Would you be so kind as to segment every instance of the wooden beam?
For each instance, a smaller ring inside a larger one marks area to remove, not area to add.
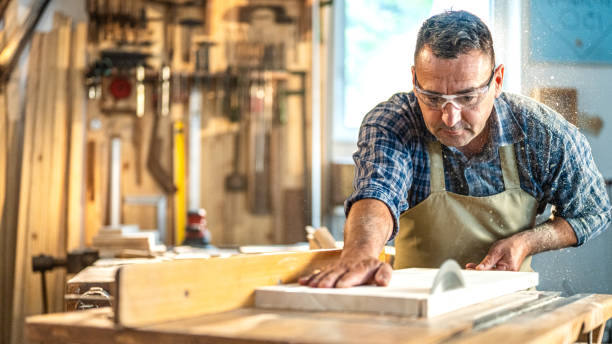
[[[85,166],[86,108],[84,73],[86,66],[87,22],[77,23],[76,29],[73,33],[72,53],[69,74],[69,99],[71,99],[70,108],[70,138],[68,175],[67,236],[67,251],[78,249],[83,246],[84,242]]]
[[[56,33],[55,56],[55,62],[54,66],[56,77],[53,84],[48,85],[53,88],[52,95],[52,117],[47,128],[50,132],[49,153],[49,178],[47,184],[50,191],[49,198],[41,206],[48,208],[48,222],[41,227],[48,239],[44,246],[44,252],[59,257],[65,256],[66,252],[67,177],[67,159],[69,131],[68,126],[69,121],[68,110],[69,99],[68,94],[68,73],[70,62],[70,52],[72,32],[72,20],[67,17],[56,12],[54,19],[54,29]],[[49,311],[63,311],[63,294],[66,273],[64,269],[55,269],[49,275]]]
[[[117,290],[115,309],[115,321],[123,326],[132,327],[150,324],[250,306],[254,305],[254,288],[261,286],[295,282],[299,276],[330,263],[339,257],[341,250],[323,250],[306,252],[234,256],[226,258],[213,258],[205,260],[192,260],[165,262],[157,264],[142,264],[121,267],[116,274]]]
[[[43,38],[45,34],[34,34],[29,59],[26,95],[27,100],[25,112],[21,168],[19,195],[13,222],[16,227],[16,244],[14,262],[14,271],[11,322],[11,342],[16,342],[21,339],[22,327],[22,321],[25,311],[25,301],[26,272],[29,266],[25,260],[28,249],[28,236],[30,200],[34,166],[34,150],[35,124],[36,114],[41,105],[42,98],[38,96],[40,89],[39,85],[42,65],[41,58],[43,51]],[[7,216],[9,211],[4,211]]]

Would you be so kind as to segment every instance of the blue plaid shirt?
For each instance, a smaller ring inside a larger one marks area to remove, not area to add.
[[[469,158],[453,147],[442,146],[447,191],[460,194],[480,197],[493,195],[505,191],[497,146],[513,144],[516,151],[521,187],[538,201],[540,213],[548,203],[556,206],[556,214],[569,222],[578,238],[577,246],[599,235],[611,221],[612,216],[610,203],[602,177],[593,160],[589,144],[577,128],[566,121],[553,110],[527,97],[505,93],[494,101],[494,110],[490,118],[491,138],[481,153]],[[393,240],[399,228],[399,217],[401,213],[423,201],[430,193],[430,177],[427,142],[437,139],[427,130],[414,92],[396,94],[387,101],[379,104],[365,116],[360,129],[357,151],[352,155],[356,165],[355,179],[353,183],[354,191],[344,204],[347,216],[352,204],[361,199],[372,198],[380,200],[388,206],[394,219]]]

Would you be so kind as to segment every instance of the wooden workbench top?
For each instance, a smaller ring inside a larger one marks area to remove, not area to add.
[[[28,318],[26,325],[26,335],[30,341],[48,343],[208,343],[421,343],[449,342],[456,343],[549,343],[572,342],[582,333],[594,331],[595,339],[601,340],[603,325],[612,315],[612,295],[581,295],[570,298],[555,297],[555,301],[536,309],[496,323],[491,315],[514,309],[521,309],[551,293],[524,291],[472,306],[441,316],[428,319],[359,313],[321,312],[308,312],[243,308],[152,325],[128,329],[119,327],[113,320],[112,309],[106,308],[75,312],[35,316]]]

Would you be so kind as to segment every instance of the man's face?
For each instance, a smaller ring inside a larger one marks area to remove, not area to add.
[[[460,54],[457,58],[449,59],[435,57],[429,48],[425,47],[418,56],[412,69],[413,83],[426,126],[431,133],[444,145],[456,147],[463,151],[480,151],[486,140],[488,132],[486,126],[492,110],[494,99],[500,95],[503,78],[504,66],[500,65],[492,74],[492,64],[489,56],[479,51],[475,51],[465,54]]]

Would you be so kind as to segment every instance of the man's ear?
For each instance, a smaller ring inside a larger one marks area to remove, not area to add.
[[[414,64],[411,68],[412,81],[413,87],[415,84],[415,68]]]
[[[502,90],[504,74],[505,69],[503,64],[499,64],[495,72],[494,78],[495,86],[495,96],[496,98],[500,96],[502,92]]]

